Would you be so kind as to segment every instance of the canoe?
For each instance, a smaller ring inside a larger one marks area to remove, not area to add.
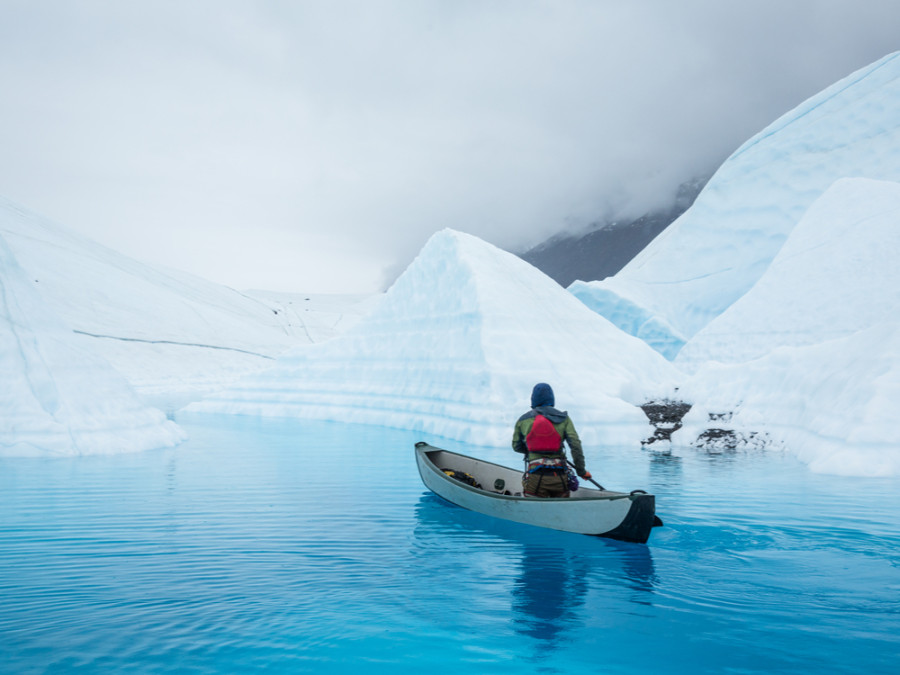
[[[645,544],[653,527],[663,523],[655,515],[655,496],[638,489],[627,493],[581,487],[566,498],[536,498],[523,496],[521,490],[522,471],[434,447],[424,442],[415,444],[417,466],[423,482],[431,491],[452,504],[490,516],[546,528]],[[454,472],[459,477],[455,478],[444,471]]]

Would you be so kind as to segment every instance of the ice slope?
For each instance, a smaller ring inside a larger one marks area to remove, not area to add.
[[[676,373],[669,363],[641,341],[627,335],[590,310],[535,267],[472,236],[448,229],[435,234],[371,313],[345,334],[327,343],[297,347],[280,358],[273,368],[245,378],[237,385],[189,406],[186,410],[272,416],[290,416],[378,424],[484,444],[508,445],[513,423],[529,406],[532,385],[543,380],[554,386],[558,408],[568,409],[587,442],[637,442],[652,430],[637,404],[670,390]]]
[[[145,399],[174,411],[184,403],[236,380],[239,376],[270,365],[279,354],[297,344],[331,338],[357,317],[350,304],[335,310],[323,305],[322,299],[282,294],[242,293],[175,270],[162,269],[133,260],[81,236],[6,199],[0,198],[0,232],[34,287],[56,315],[71,328],[82,345],[103,357],[125,376]]]
[[[755,285],[809,206],[839,178],[860,177],[900,181],[900,53],[894,53],[842,80],[792,110],[745,143],[719,169],[691,207],[613,278],[571,287],[582,298],[589,296],[592,307],[634,335],[648,330],[654,344],[670,357],[680,346]]]
[[[133,340],[179,342],[189,333],[200,344],[226,349],[239,350],[273,357],[292,344],[272,310],[259,301],[245,296],[229,288],[210,283],[182,272],[154,267],[119,254],[6,200],[0,202],[0,230],[22,266],[32,275],[35,285],[64,322],[77,331]]]
[[[280,324],[301,343],[317,343],[331,339],[341,334],[353,326],[375,306],[382,294],[327,294],[291,293],[260,290],[246,290],[243,295],[259,300],[277,312]]]
[[[662,317],[634,304],[622,296],[605,292],[596,286],[597,282],[574,281],[568,289],[573,295],[589,308],[609,320],[623,331],[640,339],[668,359],[673,360],[687,340],[678,331]]]
[[[683,388],[682,393],[696,404],[684,419],[684,427],[673,436],[673,443],[689,442],[710,427],[726,430],[742,441],[739,447],[755,447],[760,440],[792,453],[808,464],[813,471],[852,476],[900,476],[900,445],[897,404],[900,399],[900,322],[891,319],[843,337],[803,347],[779,347],[765,357],[741,364],[707,363]],[[709,413],[725,414],[723,419],[710,422]]]
[[[160,411],[143,404],[122,376],[94,353],[75,343],[75,337],[40,297],[32,280],[18,264],[4,239],[0,234],[0,379],[4,383],[0,390],[0,456],[46,456],[128,452],[175,445],[184,438],[182,431]]]
[[[804,346],[846,336],[875,325],[895,315],[900,303],[900,183],[862,179],[842,179],[834,184],[809,208],[759,281],[743,296],[692,338],[679,353],[675,363],[688,370],[707,360],[727,362],[746,361],[763,356],[780,346]]]
[[[864,179],[844,179],[836,183],[811,206],[756,286],[690,340],[675,362],[697,371],[680,392],[695,404],[676,440],[688,443],[709,427],[728,430],[740,441],[763,439],[788,450],[810,464],[813,470],[852,475],[897,475],[900,471],[900,414],[896,405],[900,395],[900,265],[900,184]]]

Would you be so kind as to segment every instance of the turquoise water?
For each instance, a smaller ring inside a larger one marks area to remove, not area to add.
[[[416,473],[412,448],[417,439],[462,452],[459,444],[400,431],[361,426],[223,417],[179,418],[192,439],[174,450],[109,457],[0,460],[0,671],[7,673],[135,672],[234,673],[244,672],[483,673],[507,671],[546,673],[810,673],[896,673],[900,647],[900,480],[849,479],[814,475],[794,459],[778,454],[710,455],[692,451],[673,454],[626,448],[588,448],[588,466],[606,487],[652,489],[666,527],[655,529],[647,546],[558,533],[497,521],[456,508],[427,493]],[[505,449],[474,449],[470,453],[515,466],[514,455]]]

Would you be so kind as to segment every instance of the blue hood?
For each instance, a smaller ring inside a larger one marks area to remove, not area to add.
[[[551,407],[555,406],[555,399],[553,391],[550,385],[545,383],[539,383],[534,386],[531,398],[531,407],[534,408],[546,406]]]

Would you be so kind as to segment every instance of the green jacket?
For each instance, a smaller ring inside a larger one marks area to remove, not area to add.
[[[532,427],[536,415],[541,414],[551,422],[565,443],[568,443],[572,453],[572,459],[577,475],[583,477],[585,470],[585,461],[581,443],[571,419],[565,411],[559,411],[549,406],[543,406],[531,410],[520,417],[515,426],[512,441],[513,450],[525,456],[525,461],[529,461],[543,457],[556,458],[566,458],[564,444],[558,454],[552,453],[530,453],[527,448],[525,440]]]

